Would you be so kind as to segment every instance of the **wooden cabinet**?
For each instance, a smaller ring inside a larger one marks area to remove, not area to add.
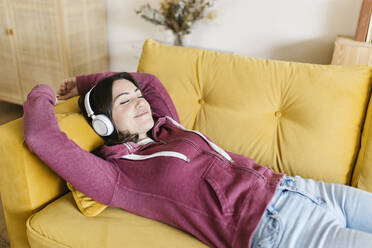
[[[340,65],[372,65],[372,43],[370,43],[355,41],[353,37],[342,36],[338,36],[336,40],[331,64]]]
[[[10,18],[6,0],[0,0],[0,61],[0,99],[5,100],[16,103],[20,103],[22,100],[21,94],[22,90],[20,87],[18,76],[16,56],[15,55],[14,38],[12,26],[10,20]]]
[[[22,104],[33,86],[39,83],[50,84],[56,91],[64,78],[81,74],[108,71],[108,61],[106,35],[105,9],[104,0],[0,0],[0,100]]]

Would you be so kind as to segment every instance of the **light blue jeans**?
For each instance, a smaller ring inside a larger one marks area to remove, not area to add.
[[[252,238],[252,247],[269,248],[273,248],[277,247],[282,248],[337,248],[357,248],[372,247],[372,193],[364,191],[344,185],[326,183],[309,179],[304,179],[300,177],[286,177],[282,179],[274,196],[267,208]]]

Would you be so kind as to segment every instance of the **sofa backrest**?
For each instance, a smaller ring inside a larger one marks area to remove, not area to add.
[[[363,127],[361,142],[361,146],[360,150],[358,154],[357,162],[354,169],[352,179],[352,186],[365,190],[372,192],[372,112],[371,99],[369,104],[367,112],[365,121]]]
[[[260,59],[201,49],[168,46],[149,39],[144,45],[137,71],[155,74],[166,87],[174,102],[182,123],[186,128],[199,130],[211,138],[216,144],[229,151],[245,155],[252,158],[258,163],[272,168],[279,172],[344,184],[350,183],[351,175],[359,149],[361,129],[369,99],[372,70],[366,66],[350,66],[320,65]]]

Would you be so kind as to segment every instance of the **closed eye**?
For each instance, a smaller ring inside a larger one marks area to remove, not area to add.
[[[119,103],[122,104],[120,105],[128,103],[130,101],[128,100],[125,101]],[[139,98],[144,98],[144,96],[142,95],[140,96],[137,97]]]

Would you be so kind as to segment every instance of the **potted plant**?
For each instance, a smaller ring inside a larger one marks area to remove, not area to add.
[[[174,44],[181,46],[183,45],[184,37],[185,35],[190,34],[192,25],[197,21],[204,18],[211,19],[215,19],[215,12],[211,11],[209,13],[205,13],[207,9],[213,6],[215,0],[164,0],[160,2],[160,8],[156,9],[152,8],[150,4],[146,4],[139,7],[136,11],[142,18],[154,24],[163,26],[167,29],[171,30],[174,35]]]

